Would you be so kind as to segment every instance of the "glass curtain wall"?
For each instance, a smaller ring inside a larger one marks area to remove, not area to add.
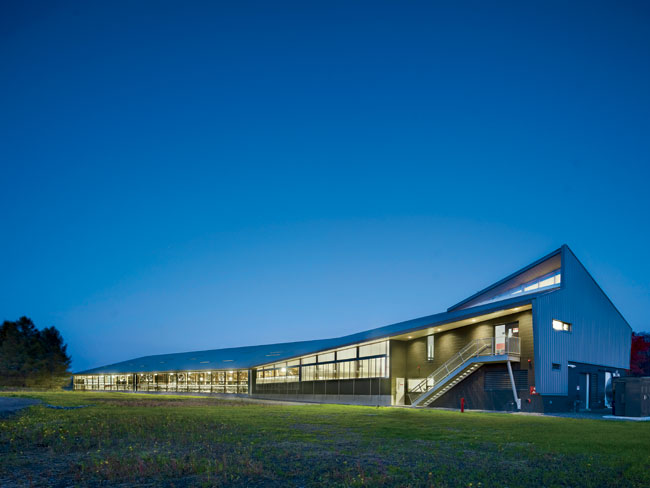
[[[248,393],[248,370],[233,370],[231,371],[206,371],[194,372],[190,371],[169,373],[134,373],[115,375],[75,375],[73,385],[76,390],[111,391],[155,391],[217,393]]]
[[[302,381],[341,380],[365,378],[387,378],[389,373],[388,368],[388,341],[383,341],[370,344],[343,348],[297,359],[292,361],[276,363],[257,368],[255,372],[257,384],[284,383],[290,383]]]
[[[254,370],[256,384],[297,384],[302,381],[315,381],[389,378],[389,341],[377,342],[346,347],[296,359],[266,365]],[[248,370],[229,370],[227,371],[192,371],[137,373],[110,375],[74,375],[74,384],[75,390],[114,391],[228,393],[248,393]]]

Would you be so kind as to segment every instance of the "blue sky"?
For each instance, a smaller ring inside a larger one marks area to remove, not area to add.
[[[455,2],[449,6],[424,2],[230,2],[4,2],[0,8],[0,311],[2,320],[27,315],[40,327],[56,325],[68,342],[75,370],[150,354],[337,336],[437,312],[567,242],[636,330],[650,330],[649,197],[650,163],[650,9],[647,2]]]

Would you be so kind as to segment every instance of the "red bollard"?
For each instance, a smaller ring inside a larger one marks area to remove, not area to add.
[[[461,413],[464,413],[465,400],[463,396],[461,399]]]

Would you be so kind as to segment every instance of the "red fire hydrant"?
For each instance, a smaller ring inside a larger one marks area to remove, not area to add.
[[[465,400],[463,396],[461,399],[460,407],[461,409],[461,413],[464,413]]]

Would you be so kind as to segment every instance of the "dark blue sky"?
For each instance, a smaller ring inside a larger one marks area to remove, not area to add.
[[[56,325],[69,343],[76,370],[141,355],[336,336],[439,311],[567,242],[637,331],[650,329],[649,243],[650,239],[650,9],[647,2],[451,2],[454,6],[410,2],[325,2],[203,2],[4,2],[0,8],[0,319],[31,316],[39,327]]]

